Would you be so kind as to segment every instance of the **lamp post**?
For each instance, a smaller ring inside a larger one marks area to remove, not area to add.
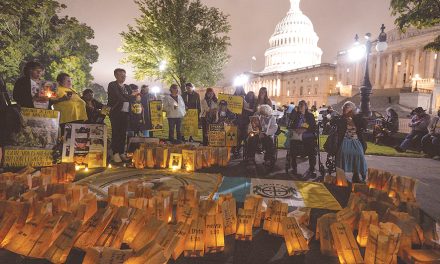
[[[371,116],[370,101],[370,96],[372,92],[372,85],[370,81],[369,74],[369,61],[370,57],[371,49],[374,44],[377,44],[376,47],[377,52],[383,52],[388,48],[387,41],[387,35],[385,32],[385,27],[383,23],[381,27],[381,32],[379,35],[377,40],[371,41],[371,33],[367,33],[365,36],[366,40],[365,47],[365,54],[366,58],[365,63],[365,69],[363,81],[360,90],[361,101],[360,106],[361,112],[364,117],[368,117]],[[358,40],[358,36],[356,34],[356,45],[359,46]]]
[[[418,81],[421,80],[419,73],[418,75],[417,73],[413,79],[414,82],[415,80],[415,85],[414,92],[418,92]]]

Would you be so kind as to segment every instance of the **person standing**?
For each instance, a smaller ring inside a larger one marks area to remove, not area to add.
[[[169,141],[174,143],[179,143],[183,139],[181,132],[182,119],[186,114],[185,103],[182,97],[178,94],[179,88],[177,84],[172,84],[170,87],[170,94],[165,96],[163,99],[163,108],[167,115],[168,122],[169,126]],[[175,130],[177,135],[177,140],[175,140],[174,135]]]
[[[195,92],[195,88],[193,84],[191,83],[186,83],[185,86],[185,91],[182,95],[184,102],[185,102],[186,110],[191,109],[197,109],[198,115],[199,116],[200,116],[201,110],[201,105],[199,93]],[[193,142],[193,139],[192,134],[189,138],[189,141]]]
[[[60,73],[57,77],[58,88],[57,89],[57,98],[52,101],[55,110],[60,112],[60,126],[63,127],[66,123],[77,122],[85,122],[88,118],[86,108],[86,103],[82,99],[78,93],[73,89],[72,84],[72,80],[70,76],[66,73]],[[63,128],[62,131],[63,134]]]
[[[201,105],[201,111],[200,116],[199,116],[202,123],[203,143],[204,147],[208,145],[208,140],[209,124],[208,120],[214,115],[215,115],[215,112],[218,107],[218,100],[212,88],[207,88],[204,99],[202,100]]]
[[[429,132],[429,133],[422,138],[422,148],[424,153],[430,157],[436,160],[440,160],[440,109],[439,109],[436,116],[432,119],[430,124],[428,128]]]
[[[257,107],[264,104],[269,105],[272,107],[273,107],[272,102],[269,97],[268,94],[267,88],[265,87],[261,87],[259,91],[259,93],[257,99]]]
[[[18,79],[15,83],[13,91],[13,98],[21,107],[34,108],[34,98],[38,97],[41,87],[41,79],[44,74],[44,67],[41,63],[34,61],[29,61],[24,67],[23,72],[23,76]]]
[[[141,93],[141,101],[144,113],[144,127],[143,136],[146,137],[150,137],[150,131],[152,128],[151,118],[150,109],[150,101],[156,100],[156,98],[155,98],[149,94],[149,86],[147,85],[142,85],[140,95]]]
[[[363,118],[361,114],[356,114],[356,105],[348,100],[342,107],[342,116],[335,121],[337,128],[338,148],[337,146],[336,165],[347,173],[353,173],[352,182],[356,183],[360,182],[360,176],[362,177],[362,181],[365,182],[367,173],[367,163],[365,157],[365,153],[367,146],[363,136],[363,134],[366,129],[367,121]]]
[[[395,148],[397,152],[405,152],[411,145],[415,141],[417,141],[419,147],[421,144],[421,140],[428,132],[428,126],[430,122],[430,117],[422,107],[418,107],[413,110],[414,114],[409,125],[412,130],[406,137],[400,145]]]
[[[126,70],[118,68],[114,70],[115,81],[109,83],[108,88],[108,105],[110,108],[110,120],[112,127],[112,141],[111,146],[113,153],[113,161],[117,163],[128,160],[125,154],[126,134],[128,125],[129,105],[129,98],[130,92],[128,86],[124,84],[126,77]]]

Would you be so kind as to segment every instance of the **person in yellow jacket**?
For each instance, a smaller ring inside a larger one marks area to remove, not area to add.
[[[72,79],[68,74],[64,73],[60,73],[57,77],[58,86],[57,93],[57,98],[53,101],[55,110],[60,112],[60,124],[64,124],[73,122],[78,121],[87,121],[86,103],[82,100],[80,96],[72,87]]]

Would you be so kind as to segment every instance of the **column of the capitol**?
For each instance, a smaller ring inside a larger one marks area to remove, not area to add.
[[[403,50],[401,53],[400,61],[401,65],[398,67],[400,67],[400,71],[398,71],[397,88],[403,88],[404,86],[404,77],[406,73],[406,50]]]
[[[392,82],[393,64],[393,56],[391,51],[388,55],[387,61],[387,65],[386,80],[385,88],[392,88]]]
[[[375,79],[373,87],[374,89],[378,89],[382,86],[380,86],[380,82],[381,64],[381,54],[378,52],[376,56],[377,56],[376,60],[376,64]]]

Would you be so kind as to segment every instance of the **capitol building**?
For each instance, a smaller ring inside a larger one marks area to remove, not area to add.
[[[287,14],[276,27],[274,33],[269,40],[269,46],[265,53],[265,68],[260,72],[248,72],[249,80],[245,85],[245,90],[257,92],[262,87],[266,87],[272,100],[280,104],[305,100],[310,106],[333,105],[350,98],[357,104],[355,96],[359,97],[359,88],[362,82],[365,69],[365,57],[354,61],[347,50],[338,53],[336,63],[321,63],[322,50],[318,46],[319,38],[310,19],[300,10],[300,0],[290,0],[291,6]],[[423,49],[424,45],[434,40],[440,33],[440,25],[426,29],[409,29],[404,33],[396,29],[387,32],[388,38],[388,49],[382,53],[376,52],[374,48],[369,60],[370,78],[373,88],[373,95],[388,97],[389,102],[409,109],[419,106],[423,107],[431,112],[440,107],[440,59],[437,53]],[[372,108],[376,107],[372,98]]]
[[[290,102],[297,102],[304,99],[310,105],[321,105],[326,103],[330,91],[335,89],[336,81],[336,66],[332,64],[321,64],[322,51],[318,46],[318,42],[319,38],[310,19],[300,10],[300,0],[290,0],[291,6],[285,18],[276,26],[275,31],[269,41],[269,47],[265,53],[265,67],[263,71],[250,73],[250,80],[245,86],[246,91],[253,91],[258,95],[258,90],[262,87],[267,87],[270,98],[280,104],[286,104]]]

